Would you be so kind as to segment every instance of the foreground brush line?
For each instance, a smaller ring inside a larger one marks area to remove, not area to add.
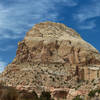
[[[28,92],[24,90],[20,91],[22,90],[18,90],[12,87],[4,86],[0,84],[0,100],[68,100],[70,99],[65,98],[61,99],[60,97],[59,99],[59,95],[57,99],[53,99],[51,96],[50,92],[47,92],[43,91],[39,97],[35,91]],[[99,97],[100,93],[100,89],[94,89],[96,90],[91,90],[88,95],[88,98],[83,99],[85,98],[83,97],[79,95],[78,95],[72,99],[71,100],[100,100],[100,95]]]
[[[4,86],[0,85],[0,100],[55,100],[53,99],[52,99],[50,93],[48,92],[43,91],[40,96],[39,98],[35,91],[29,92],[28,92],[24,90],[23,91],[17,90],[16,89],[12,87]]]

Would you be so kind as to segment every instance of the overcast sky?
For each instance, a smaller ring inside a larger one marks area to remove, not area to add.
[[[46,21],[50,21],[59,22],[63,23],[72,28],[76,30],[83,38],[85,40],[92,44],[95,48],[100,51],[100,26],[100,0],[0,0],[0,71],[2,71],[7,64],[11,62],[14,58],[16,54],[17,44],[20,41],[24,38],[25,34],[31,27],[40,22]]]

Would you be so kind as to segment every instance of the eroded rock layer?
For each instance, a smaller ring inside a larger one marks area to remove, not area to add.
[[[12,84],[13,86],[22,85],[28,85],[36,89],[41,90],[44,88],[42,87],[67,87],[67,83],[69,79],[75,75],[75,67],[73,66],[87,66],[91,64],[95,65],[96,64],[100,64],[100,55],[98,51],[91,45],[82,39],[79,34],[70,28],[69,28],[63,24],[50,22],[46,22],[38,24],[37,24],[30,30],[27,33],[23,41],[19,42],[18,45],[18,49],[16,53],[16,56],[12,63],[7,66],[1,76],[7,84]]]

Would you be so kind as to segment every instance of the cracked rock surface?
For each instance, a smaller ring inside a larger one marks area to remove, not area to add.
[[[37,89],[41,91],[45,87],[67,87],[67,83],[69,79],[74,76],[75,72],[75,70],[73,66],[80,65],[78,66],[83,66],[91,64],[100,64],[100,53],[91,45],[82,39],[79,34],[72,29],[68,27],[63,24],[50,22],[44,22],[42,23],[36,24],[32,29],[27,32],[25,37],[22,41],[18,43],[18,48],[16,54],[16,56],[12,62],[12,63],[7,66],[4,71],[1,75],[0,77],[4,80],[6,84],[10,84],[14,86],[20,85],[31,86],[32,88],[37,90]]]

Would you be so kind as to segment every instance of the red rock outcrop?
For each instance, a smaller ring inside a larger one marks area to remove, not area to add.
[[[18,44],[18,48],[16,54],[16,56],[12,63],[7,66],[1,76],[7,84],[11,84],[15,86],[20,85],[29,85],[37,90],[42,90],[46,87],[67,87],[67,83],[69,76],[71,79],[75,73],[73,66],[79,65],[80,66],[85,66],[91,64],[100,64],[100,53],[91,45],[82,39],[79,34],[70,28],[69,28],[63,24],[50,22],[46,22],[38,24],[37,24],[30,30],[27,33],[23,41],[19,42]]]

